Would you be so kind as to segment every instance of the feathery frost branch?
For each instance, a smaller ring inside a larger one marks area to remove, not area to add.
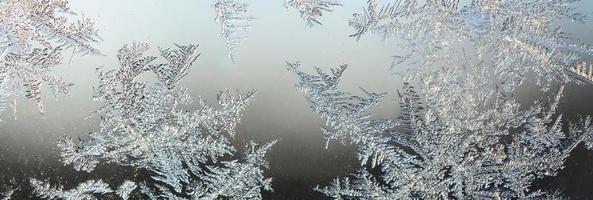
[[[221,24],[221,35],[225,38],[228,54],[230,59],[234,64],[237,52],[241,44],[247,37],[247,32],[250,28],[254,18],[247,13],[248,4],[237,0],[219,0],[214,6],[216,13],[215,21]]]
[[[158,63],[157,57],[144,55],[149,48],[145,43],[134,43],[119,50],[118,57],[121,67],[108,71],[98,70],[99,85],[95,90],[95,100],[101,102],[102,106],[92,115],[101,115],[101,131],[89,134],[90,140],[75,142],[71,137],[65,137],[58,145],[61,150],[62,161],[66,165],[72,165],[76,170],[91,172],[99,163],[110,163],[150,171],[153,182],[158,184],[151,186],[141,186],[148,197],[172,199],[193,198],[204,198],[209,199],[226,198],[235,199],[254,198],[261,199],[261,190],[271,190],[271,179],[263,177],[263,168],[268,167],[264,157],[266,152],[274,142],[259,147],[253,143],[249,144],[243,158],[227,160],[238,152],[230,143],[244,110],[253,99],[254,91],[243,93],[229,90],[221,91],[217,97],[220,109],[211,108],[204,100],[199,100],[199,108],[192,111],[181,110],[179,106],[189,104],[192,100],[185,89],[178,86],[179,81],[188,74],[189,69],[198,56],[197,45],[178,45],[173,49],[159,49],[164,63]],[[154,73],[159,81],[153,82],[143,82],[137,77],[144,73]],[[124,187],[116,192],[123,196],[130,194]]]
[[[429,68],[448,67],[438,62],[454,56],[463,49],[480,62],[478,67],[489,68],[502,89],[506,92],[511,92],[528,77],[527,73],[532,72],[536,74],[536,80],[543,90],[548,90],[554,81],[565,81],[576,80],[581,83],[593,83],[591,75],[583,67],[582,63],[593,55],[593,49],[587,45],[575,45],[570,35],[560,30],[563,21],[584,22],[586,18],[569,4],[580,0],[526,1],[504,0],[499,1],[483,0],[462,1],[458,0],[435,0],[431,1],[413,0],[395,0],[385,6],[379,6],[375,0],[369,0],[367,8],[353,16],[349,23],[355,32],[351,35],[357,39],[368,33],[380,34],[384,39],[394,38],[412,54],[406,55],[397,55],[393,66],[412,67],[412,75]]]
[[[64,191],[64,187],[60,185],[56,186],[52,186],[51,184],[40,181],[36,179],[30,179],[30,183],[33,188],[33,193],[38,197],[45,199],[53,199],[76,200],[84,200],[97,199],[96,196],[106,195],[115,192],[109,188],[109,185],[105,183],[101,180],[89,180],[78,184],[76,188]],[[129,194],[136,188],[136,184],[132,181],[126,180],[123,184],[118,187],[116,193],[121,199],[126,200],[129,198]]]
[[[286,8],[293,7],[299,11],[301,18],[306,21],[309,26],[312,26],[316,24],[321,25],[323,24],[318,20],[323,14],[323,12],[333,12],[332,7],[343,6],[340,2],[336,0],[285,0],[284,4]]]
[[[547,104],[538,102],[529,109],[521,110],[519,103],[483,79],[483,74],[473,68],[462,65],[448,70],[438,70],[422,75],[421,82],[415,85],[406,82],[398,92],[400,100],[400,115],[394,119],[373,119],[367,110],[380,101],[384,94],[365,91],[366,97],[354,96],[340,90],[338,84],[346,65],[331,69],[329,75],[318,68],[316,74],[309,74],[299,70],[299,63],[288,63],[288,69],[297,75],[297,88],[304,92],[311,109],[327,121],[322,131],[327,139],[358,145],[358,155],[362,169],[351,177],[337,179],[325,187],[317,187],[316,190],[334,199],[499,199],[546,197],[552,194],[541,191],[530,191],[530,185],[538,178],[556,175],[571,152],[576,146],[583,143],[589,149],[593,143],[593,128],[590,116],[570,125],[568,131],[564,132],[561,116],[553,117],[564,88],[559,89],[557,95]],[[369,168],[379,169],[380,174],[367,172]]]
[[[68,0],[54,0],[50,1],[38,0],[5,0],[0,2],[0,111],[6,107],[7,102],[11,100],[16,113],[16,98],[25,97],[35,102],[42,113],[44,112],[44,104],[41,94],[41,89],[44,84],[48,85],[56,96],[67,95],[72,84],[64,81],[60,78],[50,74],[54,67],[62,63],[63,58],[62,54],[64,50],[71,49],[72,53],[71,60],[74,55],[101,54],[98,50],[91,45],[100,39],[92,21],[84,17],[73,22],[69,18],[76,13],[70,11]]]

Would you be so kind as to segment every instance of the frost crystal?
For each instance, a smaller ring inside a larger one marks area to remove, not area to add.
[[[527,109],[520,109],[520,104],[507,94],[514,91],[532,72],[543,90],[549,90],[553,83],[574,80],[591,83],[591,69],[582,57],[592,57],[593,51],[589,47],[573,45],[569,35],[560,31],[559,22],[565,19],[583,23],[584,17],[568,6],[574,0],[543,1],[483,0],[466,1],[450,0],[425,1],[411,0],[399,0],[380,8],[374,0],[369,0],[367,9],[354,15],[349,24],[356,30],[351,36],[359,39],[368,32],[379,34],[385,39],[396,37],[409,53],[395,56],[393,66],[409,68],[402,74],[404,83],[398,94],[400,98],[400,115],[394,119],[372,119],[367,111],[383,97],[382,93],[365,92],[367,97],[354,96],[338,90],[338,83],[345,66],[333,69],[330,75],[319,70],[316,76],[298,70],[298,63],[289,63],[289,69],[298,75],[298,86],[305,94],[313,110],[326,120],[326,126],[322,130],[328,140],[334,140],[358,145],[358,158],[364,167],[352,177],[337,179],[328,186],[316,189],[329,197],[340,199],[518,199],[561,196],[557,193],[531,190],[531,183],[545,176],[554,176],[563,166],[563,162],[577,145],[583,144],[591,150],[593,129],[590,116],[565,128],[561,116],[554,113],[562,95],[562,86],[554,99],[546,103],[538,103]]]
[[[53,199],[76,200],[85,200],[96,199],[96,196],[104,195],[110,193],[114,192],[108,185],[101,180],[90,180],[80,183],[76,188],[66,191],[64,189],[61,185],[57,186],[53,186],[48,183],[43,182],[35,179],[31,179],[30,182],[33,188],[33,192],[39,197],[45,199]],[[129,194],[136,188],[136,184],[132,181],[126,180],[123,184],[118,187],[116,193],[121,199],[126,200],[129,198]]]
[[[30,182],[34,190],[33,192],[40,198],[49,199],[79,200],[89,200],[96,199],[95,195],[101,195],[113,192],[108,185],[100,180],[90,180],[79,184],[77,187],[70,190],[64,191],[63,186],[52,186],[48,183],[43,182],[35,179],[31,179]]]
[[[146,170],[150,172],[160,194],[145,194],[162,198],[206,198],[210,199],[223,198],[237,199],[250,198],[260,198],[261,189],[270,190],[271,179],[263,177],[263,168],[267,166],[264,155],[274,142],[258,147],[253,143],[248,146],[244,158],[226,161],[236,152],[228,139],[234,136],[236,127],[246,106],[252,101],[254,92],[242,93],[226,90],[218,94],[219,110],[208,106],[203,100],[199,100],[199,109],[192,111],[180,110],[180,106],[189,104],[192,100],[185,90],[177,86],[178,82],[188,74],[189,69],[198,56],[196,52],[197,45],[178,46],[174,49],[160,49],[161,57],[167,62],[155,64],[156,57],[143,55],[149,49],[147,44],[138,43],[124,46],[118,54],[121,67],[105,72],[98,70],[100,84],[96,89],[95,99],[103,104],[94,114],[102,116],[101,131],[89,135],[91,139],[77,144],[69,137],[64,138],[58,145],[61,150],[64,164],[72,164],[76,170],[91,171],[102,161]],[[140,82],[138,77],[145,72],[155,73],[158,81],[154,82]],[[150,187],[144,186],[142,191],[152,191]]]
[[[221,33],[225,39],[228,52],[230,60],[235,63],[235,58],[237,54],[238,49],[241,44],[247,37],[246,32],[250,29],[252,22],[254,18],[247,13],[248,4],[244,3],[234,0],[219,0],[214,6],[216,13],[215,20],[221,24]]]
[[[400,113],[397,119],[374,119],[366,112],[382,98],[384,94],[365,91],[366,97],[355,96],[339,90],[338,83],[346,66],[332,69],[330,75],[317,68],[317,74],[308,74],[299,70],[299,63],[289,63],[287,68],[298,75],[297,87],[304,92],[312,109],[327,121],[322,131],[327,139],[358,146],[358,157],[363,168],[351,178],[337,179],[328,186],[316,189],[329,197],[340,199],[502,199],[543,197],[551,194],[541,191],[531,191],[530,186],[533,181],[542,177],[555,175],[563,166],[563,162],[577,145],[583,143],[591,149],[593,129],[590,116],[564,130],[560,116],[553,116],[563,91],[562,87],[550,103],[538,103],[526,110],[521,110],[519,103],[506,95],[498,88],[490,86],[474,68],[461,66],[448,70],[438,70],[423,75],[417,88],[406,82],[398,92],[400,99]],[[374,174],[366,171],[372,168],[381,172]]]
[[[116,194],[123,199],[128,199],[132,191],[136,189],[137,187],[136,183],[128,180],[126,180],[123,184],[118,187],[116,191]]]
[[[72,84],[64,82],[61,78],[55,77],[50,74],[54,67],[62,62],[62,50],[72,49],[72,54],[99,54],[99,51],[90,45],[98,40],[97,32],[90,20],[86,17],[71,23],[68,17],[75,14],[69,9],[67,0],[54,0],[50,1],[38,0],[2,0],[0,5],[0,111],[4,110],[8,101],[12,101],[15,107],[17,97],[23,96],[34,101],[43,114],[44,106],[41,94],[41,88],[43,84],[49,85],[55,95],[67,95]]]
[[[333,11],[331,7],[342,6],[341,2],[334,0],[285,0],[285,7],[292,7],[296,8],[299,12],[302,18],[306,21],[309,26],[312,26],[316,24],[321,25],[322,23],[318,20],[323,14],[323,12],[329,12]]]
[[[592,77],[582,64],[583,58],[593,56],[593,50],[587,46],[575,45],[569,35],[561,31],[560,24],[565,21],[584,22],[584,16],[571,7],[571,3],[579,0],[528,1],[502,0],[498,1],[486,0],[461,1],[457,0],[437,0],[433,1],[411,0],[397,0],[393,3],[381,7],[377,5],[376,0],[369,0],[367,9],[360,13],[356,13],[349,23],[356,31],[351,36],[357,39],[369,32],[379,34],[385,39],[395,37],[409,49],[410,54],[395,56],[394,65],[414,68],[417,72],[433,66],[444,66],[438,62],[456,56],[451,51],[459,53],[463,49],[471,57],[479,59],[479,67],[489,68],[494,76],[489,78],[499,79],[501,88],[506,92],[512,91],[523,82],[528,72],[534,72],[537,76],[537,83],[546,91],[554,80],[575,80],[590,82]]]
[[[2,192],[0,194],[0,200],[10,200],[13,194],[16,190],[17,189],[9,189],[8,191]]]

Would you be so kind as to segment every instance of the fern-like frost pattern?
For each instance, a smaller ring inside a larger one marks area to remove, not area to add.
[[[67,95],[72,84],[66,82],[50,73],[54,67],[62,63],[63,57],[62,53],[66,50],[72,51],[70,59],[75,55],[100,54],[99,50],[91,46],[100,39],[92,21],[87,18],[82,18],[73,22],[68,17],[76,14],[70,10],[68,0],[54,0],[50,1],[36,0],[5,0],[0,2],[0,110],[5,110],[8,102],[12,101],[13,106],[16,111],[16,98],[25,97],[35,102],[42,113],[44,112],[44,103],[41,93],[42,85],[47,84],[56,96],[62,96]]]
[[[593,130],[590,117],[584,118],[577,123],[571,124],[565,133],[561,115],[554,114],[562,93],[562,87],[549,103],[538,103],[525,110],[520,109],[520,104],[496,87],[489,87],[489,83],[482,80],[480,73],[471,73],[474,69],[462,67],[425,74],[417,86],[406,82],[398,92],[400,99],[400,114],[395,119],[374,119],[367,111],[382,99],[384,93],[374,93],[363,90],[366,96],[362,97],[340,91],[338,84],[346,66],[337,67],[326,73],[317,67],[317,74],[309,74],[299,70],[299,63],[289,63],[287,68],[298,76],[297,87],[306,94],[306,98],[312,109],[327,121],[322,131],[327,139],[358,146],[358,155],[362,168],[351,177],[337,179],[325,187],[317,187],[316,190],[331,198],[343,199],[502,199],[548,197],[555,194],[529,190],[530,186],[536,179],[554,175],[561,169],[570,152],[580,144],[591,147]],[[380,174],[368,172],[368,168],[379,169]]]
[[[131,181],[127,180],[121,185],[120,185],[116,191],[112,190],[109,185],[105,183],[101,180],[90,180],[80,183],[74,188],[66,191],[62,185],[53,186],[49,183],[45,182],[35,179],[30,179],[30,183],[33,188],[33,192],[37,197],[45,199],[53,199],[76,200],[90,200],[97,199],[97,196],[102,197],[106,197],[107,195],[115,192],[120,199],[126,200],[129,198],[129,194],[137,187],[135,183]]]
[[[329,12],[333,11],[333,7],[342,6],[341,2],[334,0],[285,0],[285,7],[293,7],[299,11],[301,17],[309,26],[318,25],[323,25],[318,19],[322,16],[324,12]]]
[[[590,66],[583,62],[585,58],[593,56],[593,50],[588,46],[575,44],[570,35],[562,31],[560,25],[565,21],[584,23],[586,17],[571,6],[579,0],[525,1],[504,0],[500,1],[480,0],[467,1],[449,0],[426,1],[416,0],[396,0],[389,4],[381,6],[374,0],[368,0],[367,8],[359,13],[355,13],[349,23],[355,32],[350,36],[359,39],[368,33],[375,33],[386,39],[394,38],[410,54],[396,55],[394,61],[394,67],[398,66],[412,69],[408,75],[413,76],[434,65],[441,65],[437,62],[461,55],[450,52],[460,52],[479,59],[479,64],[474,64],[474,67],[489,68],[493,78],[497,79],[501,88],[506,92],[511,92],[525,80],[528,72],[534,72],[537,77],[536,81],[543,90],[548,90],[555,81],[570,81],[575,80],[580,83],[591,83]]]
[[[221,26],[221,33],[225,40],[228,53],[230,59],[234,64],[240,46],[247,37],[247,31],[249,30],[254,19],[251,15],[248,14],[248,4],[241,1],[233,0],[221,0],[214,4],[216,15],[215,19]]]
[[[59,144],[64,164],[73,166],[76,170],[90,172],[100,163],[108,163],[148,170],[151,174],[152,180],[158,183],[154,186],[144,186],[142,191],[160,191],[151,195],[160,198],[174,199],[187,198],[205,198],[209,199],[226,198],[234,199],[261,198],[261,190],[271,190],[271,179],[263,177],[263,168],[267,167],[264,155],[274,142],[261,146],[252,143],[248,145],[244,157],[225,161],[237,151],[230,143],[229,139],[236,133],[235,129],[246,107],[253,100],[254,91],[245,93],[229,90],[221,91],[217,97],[220,109],[215,109],[199,99],[199,109],[192,111],[183,110],[179,107],[189,105],[192,101],[186,90],[178,86],[179,81],[188,74],[189,69],[199,55],[196,51],[198,45],[178,45],[173,49],[160,49],[160,56],[165,63],[156,63],[157,57],[144,55],[149,48],[146,43],[134,43],[119,50],[118,56],[120,67],[109,71],[97,70],[100,82],[96,90],[95,99],[103,105],[92,115],[101,115],[101,131],[89,134],[90,139],[76,143],[69,137],[65,137]],[[146,72],[155,74],[158,82],[141,82],[137,77]],[[118,194],[128,195],[127,187],[117,191]]]

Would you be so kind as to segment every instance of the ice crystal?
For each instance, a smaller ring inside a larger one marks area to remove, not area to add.
[[[591,70],[584,58],[593,55],[590,47],[574,45],[570,36],[560,30],[559,22],[570,20],[582,23],[585,17],[569,6],[574,0],[542,1],[495,1],[477,0],[469,1],[447,0],[428,1],[402,0],[380,7],[375,0],[369,0],[367,9],[354,15],[349,24],[356,30],[351,36],[359,39],[368,32],[379,34],[385,39],[396,38],[408,53],[394,56],[394,67],[409,68],[402,73],[404,85],[398,92],[400,99],[400,117],[393,119],[372,119],[367,110],[379,101],[383,94],[366,92],[368,97],[353,96],[338,89],[337,84],[345,67],[333,69],[331,75],[318,71],[318,75],[309,75],[297,69],[298,64],[289,64],[289,69],[297,73],[299,79],[298,86],[304,91],[313,110],[324,118],[328,127],[321,129],[327,138],[358,145],[358,154],[363,168],[352,177],[337,179],[328,186],[316,189],[331,198],[378,199],[500,199],[548,197],[559,196],[545,191],[532,191],[530,187],[534,180],[547,176],[554,176],[563,166],[563,162],[577,145],[583,144],[590,149],[593,131],[590,116],[567,128],[563,125],[561,115],[556,116],[555,112],[562,93],[562,86],[555,98],[547,103],[537,103],[528,109],[520,109],[520,104],[508,95],[524,82],[531,71],[536,75],[536,81],[543,90],[549,90],[554,83],[575,80],[579,82],[591,82]],[[367,172],[368,168],[378,168],[380,172],[375,174]]]
[[[123,184],[118,187],[116,191],[116,194],[123,199],[128,199],[132,191],[136,189],[137,187],[136,183],[128,180],[126,180]]]
[[[17,189],[12,189],[12,188],[4,192],[1,192],[0,195],[0,200],[10,200],[13,194],[16,190]]]
[[[293,7],[299,11],[301,17],[306,21],[309,26],[312,26],[316,24],[321,25],[322,23],[318,20],[323,14],[323,12],[329,12],[333,11],[331,7],[342,6],[341,2],[334,0],[285,0],[285,7]]]
[[[60,185],[56,186],[52,186],[51,184],[40,181],[36,179],[31,179],[30,182],[33,188],[33,192],[39,197],[45,199],[53,199],[76,200],[83,200],[98,199],[95,197],[115,192],[109,187],[109,185],[100,180],[89,180],[78,184],[77,187],[66,191],[64,191],[64,187]],[[136,184],[132,181],[126,180],[123,184],[118,187],[116,193],[121,199],[126,200],[129,198],[129,194],[136,188]]]
[[[30,182],[35,194],[39,197],[45,199],[53,199],[76,200],[85,200],[96,199],[95,195],[101,195],[113,192],[106,183],[100,180],[91,180],[81,183],[75,188],[68,190],[64,191],[63,186],[53,186],[48,183],[43,182],[35,179],[31,179]]]
[[[569,5],[579,0],[530,1],[503,0],[499,1],[483,0],[462,1],[456,0],[436,0],[432,1],[412,0],[396,0],[392,3],[384,6],[377,5],[376,0],[369,0],[367,8],[353,16],[349,23],[356,31],[351,36],[357,39],[369,32],[376,33],[386,38],[396,38],[412,53],[404,55],[398,55],[395,64],[414,68],[420,71],[435,65],[440,68],[439,61],[454,55],[449,52],[453,49],[464,49],[482,62],[479,67],[489,68],[495,76],[493,78],[499,79],[501,88],[508,92],[512,91],[523,82],[528,72],[534,72],[543,90],[547,90],[555,80],[577,80],[590,82],[592,77],[579,69],[585,57],[593,57],[593,50],[586,45],[575,45],[569,34],[561,31],[560,25],[565,21],[584,22],[585,17]]]
[[[72,84],[66,82],[50,74],[54,67],[62,62],[62,52],[67,49],[71,49],[72,54],[99,54],[98,50],[90,45],[99,39],[92,21],[84,17],[73,22],[69,20],[70,16],[75,14],[70,9],[67,0],[54,0],[50,1],[38,0],[2,0],[0,6],[0,110],[4,110],[8,101],[12,101],[16,105],[16,98],[23,96],[35,102],[42,113],[44,112],[44,105],[41,93],[41,88],[43,84],[49,85],[55,95],[67,95]]]
[[[103,105],[93,114],[102,116],[101,131],[89,135],[90,139],[77,144],[68,136],[59,143],[64,164],[72,164],[76,170],[91,172],[100,162],[112,163],[147,170],[151,173],[153,180],[159,183],[155,187],[161,192],[147,195],[162,198],[206,198],[210,199],[223,198],[237,199],[250,198],[260,198],[261,189],[270,190],[271,179],[263,177],[263,168],[267,166],[263,156],[273,143],[258,147],[253,143],[247,146],[247,151],[242,159],[228,160],[236,151],[229,141],[235,134],[235,129],[245,108],[253,98],[254,92],[241,93],[228,90],[221,92],[217,97],[221,109],[215,109],[199,99],[199,109],[192,111],[181,110],[179,106],[188,104],[192,100],[186,91],[176,84],[188,74],[189,69],[198,56],[197,45],[178,46],[174,49],[160,49],[161,57],[167,62],[156,64],[157,57],[144,55],[149,46],[139,42],[119,49],[118,57],[121,67],[105,72],[98,70],[100,81],[94,98]],[[157,75],[158,82],[141,82],[138,77],[145,72],[151,72]],[[153,191],[141,186],[143,191]]]
[[[20,190],[20,186],[17,183],[17,179],[13,178],[15,177],[4,176],[0,176],[2,177],[0,178],[6,182],[4,184],[0,184],[0,200],[9,200],[13,198],[14,193]]]
[[[592,148],[593,130],[590,117],[584,118],[564,131],[561,115],[554,114],[562,93],[562,87],[554,98],[546,103],[537,103],[528,109],[520,109],[520,104],[496,87],[492,87],[476,69],[462,65],[448,70],[437,70],[423,75],[418,87],[406,82],[398,92],[400,99],[400,115],[394,119],[374,119],[367,111],[379,102],[384,94],[365,91],[367,97],[355,96],[339,90],[338,84],[346,65],[332,69],[330,75],[317,68],[317,74],[308,74],[298,69],[299,63],[288,63],[288,69],[296,73],[298,78],[297,87],[303,91],[312,109],[327,121],[322,131],[327,139],[358,146],[357,154],[363,168],[352,177],[337,179],[328,186],[315,188],[331,198],[344,199],[500,199],[544,197],[552,194],[541,191],[531,191],[530,186],[534,180],[547,176],[554,176],[563,166],[563,162],[577,145],[584,144],[588,148]],[[369,168],[379,169],[378,175],[368,172]]]
[[[248,4],[235,0],[219,0],[214,6],[216,13],[215,20],[221,24],[221,35],[225,38],[228,55],[232,62],[235,62],[235,58],[238,50],[241,44],[247,37],[246,32],[250,29],[252,22],[254,18],[247,13]]]

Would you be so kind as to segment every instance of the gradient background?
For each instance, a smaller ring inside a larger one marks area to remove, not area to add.
[[[220,33],[220,26],[214,19],[213,1],[187,0],[105,0],[99,1],[71,0],[73,11],[81,13],[95,21],[103,41],[96,45],[106,56],[75,57],[72,64],[66,64],[57,68],[55,74],[74,84],[70,98],[55,100],[49,91],[44,92],[47,114],[42,116],[33,102],[19,98],[16,115],[9,111],[1,114],[0,131],[0,177],[4,183],[12,180],[26,183],[28,177],[34,177],[42,180],[51,179],[52,183],[61,183],[68,187],[88,178],[101,178],[109,183],[118,183],[131,175],[130,170],[109,166],[101,166],[91,174],[74,171],[71,166],[61,166],[56,145],[56,140],[63,136],[83,137],[98,128],[98,118],[83,119],[99,105],[92,101],[93,87],[97,85],[96,67],[112,68],[117,66],[116,51],[125,44],[137,41],[150,43],[156,56],[156,47],[172,47],[173,43],[198,43],[202,54],[182,84],[196,100],[199,95],[214,104],[217,92],[226,88],[235,88],[245,91],[253,89],[257,90],[256,99],[247,109],[234,142],[238,148],[250,140],[262,143],[277,139],[278,143],[267,153],[270,166],[265,175],[274,178],[274,192],[264,194],[267,199],[317,199],[322,197],[311,189],[316,185],[325,185],[334,178],[347,175],[359,167],[354,153],[355,147],[331,142],[328,149],[324,148],[325,142],[319,128],[323,121],[309,109],[302,94],[294,87],[296,77],[285,69],[285,61],[301,61],[304,70],[309,71],[315,66],[326,68],[344,64],[350,65],[343,78],[342,88],[355,94],[359,93],[359,86],[371,91],[389,93],[380,105],[372,110],[376,117],[394,117],[398,112],[396,90],[402,84],[388,70],[391,63],[391,56],[401,50],[391,41],[383,41],[372,35],[366,35],[358,42],[347,36],[352,30],[347,23],[353,13],[361,11],[367,0],[343,1],[344,6],[335,8],[335,12],[327,13],[320,19],[324,25],[310,28],[300,17],[298,11],[292,8],[285,9],[282,0],[268,1],[250,1],[249,12],[256,18],[246,40],[240,49],[234,65],[228,58],[224,40]],[[579,199],[593,198],[593,152],[578,148],[558,177],[547,178],[536,183],[534,187],[552,190],[561,189],[571,197]],[[560,110],[569,121],[579,116],[593,114],[593,86],[570,85],[565,91]],[[590,19],[586,24],[574,25],[567,22],[566,29],[587,44],[593,44],[593,24]],[[534,99],[547,95],[528,85],[516,93],[521,102],[531,103]],[[587,14],[593,16],[593,1],[587,0],[573,5]],[[24,193],[22,198],[32,198]]]

